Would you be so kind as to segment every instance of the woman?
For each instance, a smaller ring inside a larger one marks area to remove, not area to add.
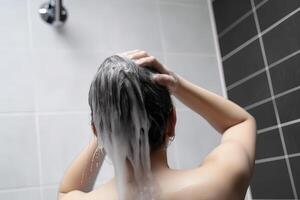
[[[254,168],[256,139],[256,123],[254,118],[246,111],[231,101],[193,84],[173,72],[145,51],[135,50],[108,57],[100,67],[91,85],[89,96],[89,101],[92,112],[92,128],[95,135],[91,142],[80,154],[67,171],[61,183],[59,190],[59,200],[78,200],[143,199],[198,200],[225,199],[236,200],[244,199]],[[166,149],[170,140],[174,138],[174,132],[176,121],[176,112],[171,100],[170,95],[174,96],[203,117],[222,135],[220,145],[207,155],[199,166],[186,170],[173,170],[168,167]],[[106,154],[112,159],[116,177],[97,189],[92,190],[97,175]]]

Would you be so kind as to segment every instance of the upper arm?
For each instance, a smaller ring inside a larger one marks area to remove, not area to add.
[[[244,185],[244,188],[248,186],[252,173],[255,160],[256,132],[256,123],[254,117],[250,117],[243,122],[242,122],[231,127],[224,132],[221,140],[221,144],[214,149],[211,153],[207,155],[203,161],[202,166],[207,166],[215,174],[227,182],[224,184],[230,184],[230,181],[234,185]]]
[[[224,145],[228,144],[232,145],[236,145],[236,146],[239,151],[244,153],[244,156],[248,159],[250,164],[253,164],[255,160],[256,136],[256,122],[254,118],[253,117],[249,117],[248,119],[243,122],[231,127],[224,132],[221,140],[221,144]]]
[[[87,200],[87,193],[81,192],[83,191],[75,190],[67,193],[59,193],[58,196],[58,200]]]

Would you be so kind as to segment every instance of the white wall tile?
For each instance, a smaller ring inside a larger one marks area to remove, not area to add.
[[[218,145],[220,141],[221,135],[210,126],[209,123],[204,120],[201,116],[194,112],[190,111],[177,111],[177,120],[175,140],[172,142],[175,142],[177,147],[177,152],[179,168],[189,168],[199,166],[203,158],[212,150]]]
[[[0,81],[1,79],[0,89],[1,93],[0,98],[0,112],[9,112],[30,111],[34,111],[34,100],[33,85],[32,78],[33,80],[32,71],[32,65],[28,49],[21,50],[17,49],[11,50],[13,49],[0,49]]]
[[[38,102],[38,110],[41,111],[75,110],[89,110],[88,99],[88,92],[92,79],[98,68],[106,56],[102,54],[83,52],[85,51],[56,51],[58,52],[44,50],[46,51],[35,51],[35,73],[37,81],[36,82]]]
[[[204,56],[196,54],[170,54],[166,53],[165,56],[166,61],[166,65],[175,72],[185,78],[197,85],[204,87],[216,93],[221,94],[221,88],[218,68],[217,61],[216,57],[212,56]]]
[[[167,156],[168,164],[171,169],[179,169],[178,157],[177,152],[177,146],[175,142],[173,141],[168,145],[167,152]]]
[[[198,54],[175,54],[165,53],[166,65],[173,71],[189,81],[199,86],[209,90],[222,96],[222,91],[220,79],[219,75],[219,71],[217,62],[217,58],[213,56],[205,56]],[[176,107],[180,109],[188,108],[176,99],[174,101]]]
[[[91,82],[98,68],[106,57],[110,56],[115,53],[121,53],[119,52],[111,52],[103,53],[80,51],[60,50],[62,51],[34,50],[34,67],[36,82],[35,86],[37,94],[37,107],[38,111],[53,111],[80,110],[89,111],[90,109],[88,103],[88,93]],[[151,55],[154,55],[158,58],[162,58],[161,54],[155,52]]]
[[[11,0],[2,0],[1,2],[0,11],[1,15],[0,20],[0,31],[1,35],[0,40],[0,48],[14,48],[16,47],[21,48],[25,48],[29,46],[29,33],[27,13],[27,1]]]
[[[163,40],[165,45],[165,50],[168,52],[182,52],[186,53],[191,52],[198,53],[211,54],[215,54],[213,39],[210,21],[209,14],[207,6],[200,6],[198,5],[188,6],[173,4],[164,4],[160,4],[160,9],[162,25]]]
[[[33,44],[34,48],[69,49],[81,49],[103,51],[120,51],[138,48],[154,51],[161,51],[161,44],[158,21],[158,10],[154,1],[119,1],[93,0],[85,1],[83,6],[83,2],[79,0],[65,1],[65,7],[69,13],[69,17],[64,27],[60,29],[56,29],[48,25],[42,21],[36,12],[32,12],[31,16],[33,35]],[[36,11],[40,6],[42,1],[36,0],[31,0],[31,10]]]
[[[41,199],[39,189],[26,189],[28,190],[12,191],[1,191],[0,194],[0,199],[3,200],[39,200]],[[53,198],[52,200],[54,200]]]
[[[130,49],[143,49],[148,51],[152,51],[161,52],[162,50],[160,35],[159,24],[159,10],[154,1],[110,1],[114,13],[113,20],[117,23],[115,24],[114,37],[115,49],[119,51]]]
[[[65,8],[67,9],[68,17],[66,24],[61,29],[57,29],[45,23],[39,16],[37,11],[44,1],[42,0],[30,0],[31,15],[33,39],[33,44],[34,48],[59,49],[82,49],[91,50],[89,49],[98,50],[113,50],[113,36],[112,32],[114,25],[110,19],[111,19],[113,15],[112,8],[109,1],[101,0],[90,0],[82,2],[80,0],[64,1]]]
[[[90,116],[87,114],[63,114],[59,115],[44,115],[40,116],[40,138],[42,162],[42,167],[43,185],[50,184],[58,184],[61,180],[66,169],[81,151],[87,145],[90,140],[92,133],[90,125]]]
[[[35,120],[34,116],[29,115],[27,116],[0,116],[0,133],[1,137],[0,144],[1,149],[0,154],[1,159],[0,162],[0,189],[11,188],[16,188],[30,186],[35,186],[39,185],[38,159],[37,152],[36,132],[35,125]]]
[[[57,200],[58,194],[58,186],[49,186],[42,188],[42,200]]]

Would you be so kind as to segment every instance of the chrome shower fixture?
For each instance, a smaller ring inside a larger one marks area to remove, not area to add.
[[[67,12],[65,8],[64,8],[62,4],[62,0],[49,0],[51,1],[42,4],[38,11],[42,19],[49,24],[50,24],[57,27],[63,25],[67,19]]]

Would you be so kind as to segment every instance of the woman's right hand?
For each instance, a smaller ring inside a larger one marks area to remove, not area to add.
[[[143,67],[150,67],[158,71],[161,74],[154,74],[152,78],[153,81],[168,88],[169,91],[173,94],[174,94],[177,88],[178,84],[178,78],[176,74],[169,69],[164,65],[159,62],[155,57],[150,55],[145,51],[140,50],[136,49],[136,50],[129,51],[118,54],[117,55],[133,60],[138,66]]]

